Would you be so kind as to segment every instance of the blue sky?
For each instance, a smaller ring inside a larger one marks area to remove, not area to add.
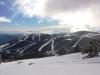
[[[50,18],[40,18],[36,16],[35,15],[30,18],[28,17],[22,16],[24,15],[18,12],[18,11],[13,5],[15,2],[15,0],[0,0],[0,17],[5,17],[7,19],[11,20],[11,22],[7,22],[3,21],[5,22],[0,22],[0,27],[5,27],[3,26],[8,27],[12,26],[10,27],[14,26],[12,27],[16,26],[15,27],[17,26],[22,27],[35,27],[44,26],[48,26],[56,24],[58,24],[58,21]]]
[[[98,31],[100,27],[100,1],[98,0],[0,0],[0,31],[9,31],[13,30],[18,31],[22,30],[25,31],[40,31],[49,32],[54,31],[52,32],[63,31],[69,31],[74,32],[72,31],[89,30]]]

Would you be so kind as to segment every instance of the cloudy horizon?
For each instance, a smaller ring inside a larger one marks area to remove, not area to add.
[[[1,0],[0,3],[0,31],[4,31],[2,30],[9,31],[28,31],[33,31],[48,32],[52,32],[56,31],[61,32],[59,31],[72,32],[85,30],[94,31],[100,31],[100,0]]]

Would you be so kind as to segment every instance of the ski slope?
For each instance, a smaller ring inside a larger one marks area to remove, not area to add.
[[[82,59],[83,55],[80,53],[72,53],[74,54],[70,54],[61,56],[56,56],[48,57],[44,58],[34,59],[21,60],[22,62],[23,63],[18,63],[17,61],[6,63],[4,63],[0,64],[0,75],[100,75],[100,57],[98,57],[87,59]]]

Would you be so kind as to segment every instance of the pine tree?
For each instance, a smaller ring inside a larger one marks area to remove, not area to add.
[[[0,55],[0,65],[2,61],[1,58],[1,53]]]
[[[68,49],[60,48],[56,50],[55,53],[56,54],[60,56],[60,55],[64,55],[68,53],[67,52],[66,50]]]
[[[93,41],[89,43],[88,48],[87,47],[86,51],[88,54],[87,58],[88,57],[93,57],[98,56],[98,44],[97,40],[94,39]]]

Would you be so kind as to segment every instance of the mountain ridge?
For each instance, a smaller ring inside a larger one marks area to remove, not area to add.
[[[75,47],[79,46],[80,48],[84,48],[82,47],[87,48],[83,45],[85,45],[90,42],[93,41],[91,40],[95,38],[93,37],[99,37],[95,39],[99,40],[100,38],[100,33],[96,32],[86,31],[79,31],[77,32],[72,33],[68,34],[70,33],[66,34],[68,33],[54,34],[49,34],[37,33],[23,34],[23,35],[19,37],[19,36],[15,39],[9,42],[8,42],[9,44],[3,47],[1,47],[0,52],[0,53],[2,57],[2,59],[6,60],[10,60],[14,59],[15,60],[20,59],[35,58],[50,56],[54,55],[58,53],[58,54],[60,53],[61,55],[66,54],[78,52],[79,52],[81,51],[77,49],[76,51],[75,48]],[[7,44],[6,43],[4,44],[3,45]],[[81,43],[82,41],[82,45]]]

